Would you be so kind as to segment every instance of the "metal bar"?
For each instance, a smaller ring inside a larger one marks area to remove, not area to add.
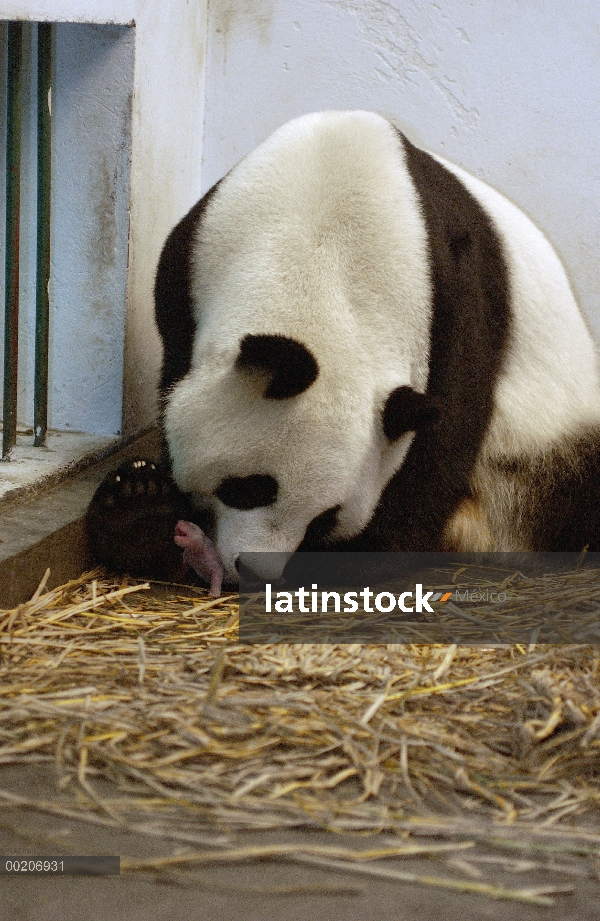
[[[36,301],[35,364],[34,397],[34,446],[45,446],[48,412],[48,372],[49,324],[50,239],[51,141],[51,84],[52,62],[52,26],[48,23],[38,23],[38,91],[37,100],[38,150],[37,173],[37,246]]]
[[[5,327],[3,433],[2,458],[8,461],[16,443],[17,413],[19,276],[20,148],[21,132],[23,23],[11,21],[8,25],[7,60],[7,142],[6,165],[6,247],[5,270]]]

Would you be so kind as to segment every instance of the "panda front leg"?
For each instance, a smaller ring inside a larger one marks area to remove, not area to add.
[[[180,492],[165,466],[145,459],[137,459],[125,463],[105,478],[97,489],[88,509],[85,520],[89,547],[93,559],[113,571],[163,580],[180,580],[190,567],[210,583],[212,595],[221,594],[222,567],[211,541],[193,520],[197,515],[187,497]]]
[[[175,528],[180,518],[189,518],[192,513],[190,503],[177,489],[166,467],[145,459],[136,459],[123,464],[106,476],[96,491],[87,511],[85,520],[90,552],[96,562],[115,572],[165,580],[181,578],[185,571],[181,552],[174,543]]]

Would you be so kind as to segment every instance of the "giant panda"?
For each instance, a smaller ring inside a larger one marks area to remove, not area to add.
[[[597,491],[600,475],[600,391],[596,350],[558,257],[540,230],[510,201],[463,169],[416,147],[385,118],[365,111],[313,113],[286,123],[214,186],[171,232],[160,256],[155,287],[156,319],[163,346],[159,417],[168,453],[168,468],[126,465],[101,486],[87,514],[90,539],[97,556],[114,567],[157,569],[156,559],[173,559],[173,536],[217,594],[222,580],[235,584],[240,552],[274,552],[260,576],[274,579],[297,550],[561,550],[600,549]],[[158,515],[169,527],[146,527]]]

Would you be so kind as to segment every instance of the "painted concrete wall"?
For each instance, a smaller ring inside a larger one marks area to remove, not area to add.
[[[209,28],[203,180],[204,190],[285,120],[318,109],[372,109],[393,117],[416,143],[442,154],[485,179],[521,206],[549,236],[566,264],[579,299],[600,339],[600,274],[597,255],[600,236],[600,5],[594,0],[527,2],[520,0],[445,0],[440,4],[416,0],[218,0],[209,4]]]
[[[133,84],[134,30],[124,25],[58,24],[55,33],[55,72],[53,100],[53,163],[52,178],[49,394],[50,428],[111,435],[121,432],[121,407],[123,399],[123,365],[129,221],[131,138],[131,100]]]
[[[160,249],[170,228],[200,195],[202,126],[204,98],[205,0],[0,0],[0,19],[62,22],[56,27],[55,82],[53,90],[53,174],[50,425],[102,435],[132,434],[154,421],[160,349],[153,321],[153,280]],[[21,323],[20,422],[30,422],[30,385],[33,362],[32,310],[23,309]],[[22,278],[23,305],[30,300],[33,233],[31,185],[24,184],[23,212],[25,233]],[[36,147],[30,109],[25,108],[24,160],[31,164]]]

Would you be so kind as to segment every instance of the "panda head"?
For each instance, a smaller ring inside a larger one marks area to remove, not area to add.
[[[164,423],[172,459],[174,476],[180,490],[191,494],[196,507],[210,512],[214,522],[213,539],[228,580],[236,582],[240,552],[270,554],[257,558],[256,573],[263,578],[276,579],[314,522],[327,523],[329,540],[344,540],[358,535],[368,525],[384,487],[403,462],[415,431],[436,417],[436,409],[429,397],[414,390],[409,384],[409,374],[394,373],[395,380],[384,384],[367,361],[349,360],[338,354],[337,360],[320,361],[308,345],[283,334],[247,333],[234,343],[206,345],[200,362],[166,395]]]

